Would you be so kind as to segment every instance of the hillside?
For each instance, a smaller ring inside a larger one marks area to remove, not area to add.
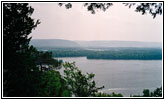
[[[99,47],[97,48],[104,47],[155,47],[153,48],[157,47],[161,47],[163,45],[159,42],[146,42],[132,41],[76,41],[80,46],[85,47]]]
[[[79,47],[79,46],[76,42],[68,40],[58,39],[32,39],[30,43],[30,45],[32,45],[36,47],[43,47],[47,48],[48,46],[48,48],[55,47],[63,47],[61,48],[66,47]]]
[[[54,48],[58,47],[61,47],[66,48],[71,47],[75,48],[76,47],[93,48],[99,48],[114,47],[140,47],[155,48],[161,48],[162,44],[159,42],[147,42],[131,41],[73,41],[69,40],[57,39],[32,39],[30,43],[30,44],[35,46],[36,47],[49,47],[47,48],[51,47],[49,48],[54,47]]]

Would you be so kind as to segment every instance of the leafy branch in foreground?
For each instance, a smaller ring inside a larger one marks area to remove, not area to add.
[[[94,96],[96,92],[97,94],[98,90],[104,88],[104,86],[102,87],[96,87],[96,84],[94,80],[93,79],[95,75],[92,73],[88,74],[90,73],[84,74],[80,71],[82,70],[77,69],[79,68],[75,66],[75,62],[71,63],[66,62],[66,63],[63,64],[64,68],[65,68],[64,71],[64,79],[66,80],[67,84],[69,87],[69,88],[73,95],[75,95],[77,97],[87,97]]]
[[[66,85],[66,81],[64,80],[59,72],[54,70],[49,70],[51,71],[47,71],[42,74],[40,86],[38,94],[38,96],[45,97],[71,97],[71,93],[68,89],[68,86]]]
[[[154,18],[158,15],[162,15],[162,3],[139,3],[141,4],[135,3],[123,3],[124,5],[129,7],[130,9],[131,7],[136,5],[136,7],[135,11],[137,12],[141,12],[142,14],[143,15],[149,13]],[[95,12],[99,10],[105,11],[114,4],[112,3],[84,3],[83,6],[87,8],[87,10],[91,12],[93,14],[97,13]],[[66,9],[68,9],[72,8],[72,3],[60,3],[57,5],[61,6],[65,5]]]

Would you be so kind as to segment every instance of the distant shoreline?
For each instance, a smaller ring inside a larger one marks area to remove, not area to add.
[[[71,57],[53,57],[54,59],[65,58],[84,58],[88,60],[129,60],[127,61],[132,60],[143,60],[147,61],[148,60],[148,61],[155,60],[161,60],[163,59],[98,59],[94,58],[90,59],[86,57],[88,56],[81,56],[73,57],[69,56]]]

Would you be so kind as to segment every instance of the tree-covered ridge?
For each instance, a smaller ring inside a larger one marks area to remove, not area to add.
[[[149,48],[160,48],[162,47],[162,43],[160,42],[151,42],[135,41],[112,41],[104,40],[98,41],[100,40],[88,41],[78,41],[78,40],[76,41],[72,40],[56,39],[33,39],[30,41],[30,45],[32,45],[36,47],[48,49],[53,48],[96,48],[100,49],[98,48],[103,48],[107,49],[111,47],[132,47],[136,48],[134,47]]]
[[[160,48],[128,48],[122,48],[118,47],[120,48],[90,48],[86,49],[82,48],[47,48],[48,51],[51,51],[53,55],[53,57],[84,57],[84,56],[88,58],[86,59],[107,59],[128,60],[161,60],[162,58],[162,49]],[[46,48],[37,48],[40,50],[45,50]]]

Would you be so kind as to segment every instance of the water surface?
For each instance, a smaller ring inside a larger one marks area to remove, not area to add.
[[[137,95],[142,94],[143,89],[145,89],[146,88],[151,90],[152,91],[158,87],[162,86],[162,60],[90,60],[85,58],[87,57],[65,57],[63,58],[58,58],[56,59],[61,59],[64,61],[71,62],[75,61],[76,62],[76,66],[84,72],[93,73],[95,74],[95,79],[97,86],[103,86],[103,84],[105,88],[101,90],[103,92],[110,93],[114,92],[121,93],[125,96],[130,96],[130,94],[135,94]]]

